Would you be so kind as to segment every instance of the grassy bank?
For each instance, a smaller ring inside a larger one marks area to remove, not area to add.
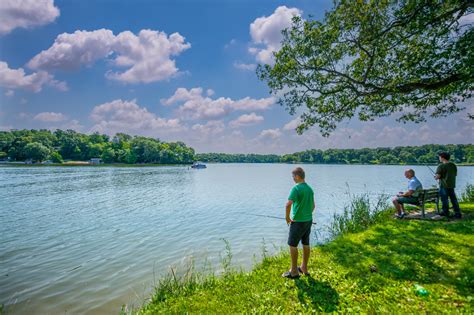
[[[460,204],[465,216],[462,220],[441,221],[393,220],[386,211],[383,217],[378,217],[377,222],[364,231],[340,235],[326,245],[318,246],[313,249],[309,269],[311,275],[295,280],[282,279],[279,274],[289,269],[289,254],[283,253],[274,257],[267,257],[250,272],[228,271],[222,276],[201,276],[192,272],[181,278],[172,275],[161,281],[151,301],[136,312],[140,314],[171,313],[236,313],[353,312],[372,313],[379,312],[402,313],[474,313],[474,202]],[[414,288],[415,284],[421,285],[430,292],[427,296],[418,295]]]

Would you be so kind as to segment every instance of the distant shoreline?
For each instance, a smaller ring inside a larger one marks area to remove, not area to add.
[[[0,163],[0,167],[3,166],[11,167],[15,166],[24,167],[84,167],[151,167],[174,166],[178,166],[189,167],[193,164],[158,164],[154,163],[146,164],[137,164],[115,163],[92,164],[88,164],[83,162],[79,163],[63,163],[39,164],[14,163],[8,162],[10,163]],[[290,165],[294,164],[315,165],[333,165],[346,166],[359,165],[382,166],[429,166],[436,166],[440,164],[400,164],[392,163],[394,164],[381,163],[377,164],[363,163],[351,163],[347,164],[341,163],[309,163],[305,162],[295,163],[273,162],[206,162],[206,164],[286,164]],[[474,163],[456,163],[457,166],[474,166]]]
[[[190,166],[193,164],[134,164],[116,163],[110,164],[106,163],[102,164],[97,164],[75,163],[61,163],[41,164],[39,163],[35,164],[13,163],[0,163],[0,167],[3,166],[12,167],[16,166],[23,167],[147,167],[154,166],[152,167],[167,166]]]

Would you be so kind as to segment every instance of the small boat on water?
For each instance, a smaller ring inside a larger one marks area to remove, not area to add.
[[[208,167],[203,163],[199,161],[196,162],[194,162],[192,166],[191,167],[191,168],[198,169],[204,169]]]

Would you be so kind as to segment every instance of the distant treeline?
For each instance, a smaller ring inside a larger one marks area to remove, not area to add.
[[[196,160],[204,162],[232,163],[282,163],[282,157],[278,155],[246,154],[238,154],[216,153],[203,153],[199,154],[196,154]]]
[[[433,164],[438,162],[438,152],[447,150],[452,156],[452,161],[459,163],[469,163],[474,164],[474,144],[461,145],[430,145],[386,148],[308,150],[285,155],[237,154],[211,153],[195,154],[194,149],[186,146],[183,142],[163,142],[158,139],[139,136],[131,136],[124,133],[118,133],[113,137],[97,133],[88,135],[79,133],[73,130],[57,130],[53,132],[49,130],[13,130],[11,131],[0,131],[0,160],[21,161],[30,160],[34,162],[49,160],[55,163],[61,163],[65,160],[82,161],[87,161],[93,158],[99,158],[106,163],[124,163],[128,164],[145,163],[170,164],[184,164],[199,160],[205,162],[234,163],[309,163],[332,164]]]
[[[464,145],[437,145],[431,144],[429,145],[386,148],[341,149],[315,150],[308,150],[280,156],[276,155],[240,154],[211,153],[197,154],[196,159],[205,162],[233,163],[237,162],[244,163],[307,163],[330,164],[434,164],[438,163],[438,152],[445,151],[451,154],[451,160],[457,163],[474,163],[474,145],[470,144]]]
[[[8,159],[12,161],[21,161],[30,160],[36,162],[50,160],[55,163],[61,163],[65,160],[86,161],[92,158],[100,158],[106,163],[125,163],[129,164],[142,163],[176,164],[193,162],[195,154],[194,149],[186,146],[183,142],[163,142],[157,139],[139,136],[131,136],[124,133],[118,133],[113,137],[97,133],[89,135],[79,133],[73,130],[57,130],[53,132],[46,130],[13,130],[11,131],[0,131],[0,159]]]

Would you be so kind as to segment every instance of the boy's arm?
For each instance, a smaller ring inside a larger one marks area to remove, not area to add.
[[[443,176],[443,170],[441,166],[441,165],[437,167],[436,172],[435,179],[437,180],[442,178]]]
[[[292,207],[293,201],[292,200],[288,200],[288,201],[286,205],[286,220],[287,224],[290,224],[292,221],[290,217],[291,207]]]

